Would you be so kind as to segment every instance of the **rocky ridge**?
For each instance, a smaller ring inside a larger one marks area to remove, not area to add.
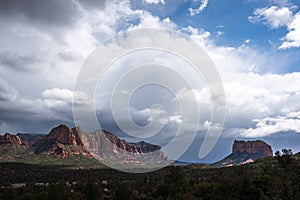
[[[17,133],[19,134],[17,135],[6,134],[0,137],[0,144],[12,144],[21,145],[28,150],[26,150],[26,155],[21,155],[17,157],[25,157],[32,154],[36,155],[53,156],[60,158],[66,158],[75,155],[79,155],[88,158],[95,158],[99,160],[110,160],[114,162],[130,163],[134,163],[137,165],[141,165],[141,158],[146,154],[151,156],[151,158],[159,162],[163,162],[167,161],[167,158],[161,150],[159,146],[150,144],[145,142],[133,143],[129,143],[121,139],[108,131],[100,130],[89,133],[82,131],[80,127],[70,128],[64,125],[59,125],[51,130],[48,135],[38,135]],[[144,157],[143,160],[150,157]],[[23,138],[24,142],[20,139]]]
[[[221,160],[217,162],[212,164],[212,166],[217,167],[230,166],[244,164],[253,162],[258,159],[261,158],[273,156],[273,152],[271,146],[265,142],[260,140],[250,141],[239,141],[235,140],[233,145],[232,148],[232,153],[228,156]]]
[[[0,145],[3,144],[13,144],[22,145],[22,142],[19,136],[10,134],[11,133],[6,133],[2,136],[0,136]]]

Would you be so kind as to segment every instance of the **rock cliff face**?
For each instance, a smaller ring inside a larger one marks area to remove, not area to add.
[[[212,164],[212,166],[217,167],[230,166],[244,164],[248,163],[253,162],[258,159],[261,158],[273,156],[273,152],[271,146],[265,142],[263,141],[258,140],[254,141],[239,141],[235,140],[232,148],[232,152],[230,155],[223,159],[217,162]]]
[[[52,129],[49,134],[44,137],[41,138],[35,142],[32,146],[35,150],[36,155],[37,154],[41,154],[56,155],[62,158],[66,157],[70,155],[82,155],[86,157],[92,157],[92,156],[88,150],[83,147],[84,146],[77,132],[72,130],[66,126],[64,125],[60,125],[57,127]]]
[[[74,155],[80,155],[86,158],[94,158],[109,163],[115,163],[119,165],[130,164],[145,166],[146,162],[150,161],[154,161],[158,163],[163,163],[168,161],[166,157],[159,146],[150,144],[145,142],[129,143],[121,139],[108,131],[100,130],[90,133],[86,133],[79,128],[81,127],[76,127],[72,129],[64,125],[60,125],[51,130],[48,135],[21,134],[13,135],[7,133],[3,136],[0,136],[0,144],[17,144],[24,149],[25,155],[15,155],[18,157],[25,157],[28,155],[50,156],[55,159],[68,157]],[[12,148],[8,145],[2,145],[2,148]]]
[[[263,141],[258,140],[254,141],[239,141],[235,140],[233,145],[233,149],[232,152],[234,153],[238,152],[242,153],[245,152],[249,154],[257,154],[263,156],[261,157],[266,157],[273,156],[273,152],[271,146],[266,143]]]
[[[120,157],[121,157],[128,161],[139,163],[136,159],[142,156],[147,153],[149,155],[153,158],[158,161],[165,161],[168,159],[161,150],[160,146],[150,144],[145,142],[133,143],[129,143],[123,140],[118,137],[107,131],[101,130],[95,131],[91,133],[85,133],[79,128],[81,127],[77,127],[72,129],[73,131],[78,133],[84,145],[96,158],[101,159],[110,157],[115,158],[121,160]]]
[[[10,133],[7,133],[2,136],[0,136],[0,145],[3,144],[16,144],[21,145],[22,143],[21,139],[18,136],[9,134]]]
[[[86,157],[93,157],[99,160],[117,160],[117,162],[134,163],[140,164],[139,159],[145,154],[150,155],[152,159],[159,161],[165,161],[168,159],[161,150],[160,146],[149,144],[144,142],[134,143],[128,143],[111,133],[107,131],[101,130],[95,131],[91,133],[85,133],[80,127],[76,127],[71,129],[64,125],[61,125],[57,127],[52,129],[49,134],[37,140],[32,146],[35,150],[35,154],[39,154],[56,155],[62,158],[66,157],[70,155],[82,155]]]
[[[58,142],[59,143],[67,145],[76,145],[83,146],[83,144],[77,132],[70,129],[66,126],[65,125],[61,125],[57,127],[52,129],[50,133],[47,135],[46,139],[49,140],[54,140]]]

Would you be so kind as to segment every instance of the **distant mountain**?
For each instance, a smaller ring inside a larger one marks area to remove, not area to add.
[[[81,155],[85,157],[89,157],[91,158],[93,157],[90,153],[85,147],[76,131],[71,130],[71,129],[64,125],[61,125],[57,127],[52,129],[49,134],[39,139],[33,144],[31,146],[36,154],[40,154],[55,155],[61,158],[63,158],[72,155]]]
[[[258,140],[254,141],[239,141],[235,140],[232,149],[232,153],[228,156],[221,160],[211,165],[211,166],[216,167],[239,165],[248,163],[253,162],[258,159],[260,158],[269,157],[273,156],[273,152],[271,146],[266,143],[266,142]]]
[[[34,134],[22,133],[18,133],[17,135],[21,140],[23,144],[24,142],[24,144],[29,146],[33,144],[38,140],[45,136],[45,134]]]
[[[7,133],[0,137],[0,161],[18,162],[22,162],[38,164],[54,164],[58,163],[65,164],[86,164],[90,163],[94,164],[99,160],[107,161],[117,163],[124,166],[127,164],[142,165],[149,159],[151,159],[158,163],[168,162],[167,158],[161,150],[159,146],[150,144],[145,142],[132,143],[128,143],[124,140],[122,140],[110,132],[102,130],[95,131],[91,133],[85,133],[79,126],[72,129],[64,125],[60,125],[52,129],[48,135],[20,134],[14,135]],[[73,163],[72,159],[77,161]]]
[[[6,133],[2,136],[0,136],[0,145],[7,144],[14,144],[21,145],[22,143],[21,139],[18,136],[10,134],[11,133]]]
[[[107,131],[103,130],[98,130],[91,133],[86,133],[82,131],[80,127],[71,129],[79,135],[84,145],[93,156],[99,160],[103,160],[108,164],[118,164],[119,163],[123,165],[131,164],[141,166],[145,165],[150,162],[159,164],[169,162],[168,159],[161,150],[161,147],[156,145],[150,144],[145,142],[129,143],[123,140],[111,133]]]

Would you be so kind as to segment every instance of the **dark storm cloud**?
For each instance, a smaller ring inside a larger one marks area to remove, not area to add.
[[[60,0],[7,0],[9,1],[2,0],[0,3],[0,17],[12,17],[16,15],[27,18],[28,21],[33,22],[45,23],[49,25],[64,25],[69,24],[75,21],[78,16],[78,6],[75,1],[71,0],[62,1]]]
[[[46,133],[48,133],[48,130],[54,127],[59,124],[65,124],[71,127],[74,126],[73,120],[71,115],[69,111],[60,110],[60,112],[49,109],[44,106],[42,101],[36,100],[25,99],[19,96],[14,100],[2,101],[0,105],[0,119],[3,125],[0,128],[0,134],[7,132],[15,133],[20,132]]]
[[[0,3],[0,17],[12,17],[16,15],[27,18],[27,20],[31,22],[35,22],[50,25],[67,25],[72,23],[76,21],[80,16],[80,5],[85,9],[92,9],[90,8],[99,9],[103,9],[107,0],[45,0],[2,0]]]
[[[81,5],[86,9],[102,9],[105,5],[107,1],[108,0],[78,0],[78,3],[79,1]]]

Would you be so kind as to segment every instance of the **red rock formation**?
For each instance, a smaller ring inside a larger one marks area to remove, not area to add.
[[[59,157],[63,158],[70,155],[78,155],[80,154],[86,157],[93,157],[90,153],[84,146],[77,131],[70,129],[66,126],[65,125],[61,125],[57,127],[52,129],[48,135],[36,141],[37,142],[32,145],[35,149],[35,153],[39,154],[41,153],[51,155],[56,155]]]
[[[258,154],[263,156],[264,157],[274,156],[273,155],[272,147],[263,141],[258,140],[254,141],[239,141],[235,140],[233,146],[233,153],[239,152],[244,153],[242,152],[246,152],[249,154]]]
[[[16,144],[21,145],[22,143],[21,139],[18,136],[9,134],[10,133],[7,133],[2,136],[0,136],[0,144]]]
[[[57,127],[52,129],[50,133],[48,134],[47,139],[48,140],[54,140],[62,144],[69,145],[78,145],[83,146],[83,144],[77,132],[68,128],[68,127],[64,125],[61,125]]]
[[[78,126],[77,130],[85,147],[98,159],[110,157],[110,158],[117,157],[127,158],[127,160],[135,160],[142,156],[146,153],[153,158],[158,161],[165,161],[168,159],[161,150],[159,146],[146,143],[146,142],[133,143],[129,143],[123,140],[118,137],[107,131],[101,130],[96,131],[88,134],[83,132]]]

